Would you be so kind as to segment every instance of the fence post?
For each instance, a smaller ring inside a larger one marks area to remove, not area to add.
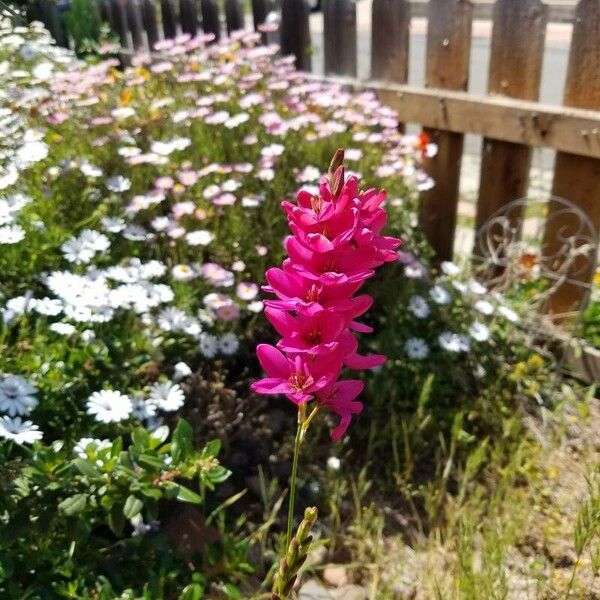
[[[218,2],[215,0],[201,0],[202,25],[204,33],[214,33],[216,42],[220,39],[220,23]]]
[[[406,0],[373,0],[372,9],[372,41],[371,64],[371,79],[385,80],[403,84],[408,81],[409,47],[410,6]]]
[[[129,29],[131,33],[133,48],[137,50],[144,46],[144,41],[142,32],[143,28],[139,0],[128,0],[127,5],[127,18]]]
[[[195,0],[180,0],[179,7],[180,5],[180,17],[182,32],[189,34],[193,37],[197,35],[198,27],[198,15]]]
[[[114,23],[115,29],[119,37],[121,46],[124,48],[130,47],[126,7],[127,0],[112,0],[112,11],[114,19]]]
[[[575,10],[575,14],[564,99],[564,105],[595,110],[600,109],[600,3],[596,0],[580,0]],[[552,194],[568,199],[587,213],[596,228],[600,228],[600,159],[578,156],[558,151],[556,159]],[[558,219],[550,217],[561,209],[558,204],[551,202],[543,240],[544,248],[543,255],[550,256],[561,247],[565,238],[577,231],[578,225],[577,220],[568,216]],[[550,314],[563,314],[579,307],[586,298],[585,288],[566,282],[550,298],[547,309]],[[585,284],[590,282],[595,268],[594,264],[582,265],[578,260],[569,273],[569,277]],[[584,132],[583,136],[593,136],[594,132]]]
[[[49,0],[42,1],[42,7],[43,21],[45,25],[58,45],[67,48],[69,47],[68,40],[62,20],[57,7],[56,3]]]
[[[240,0],[225,0],[225,13],[227,29],[228,34],[234,31],[243,30],[245,26],[244,19],[244,8]]]
[[[115,24],[112,7],[110,1],[111,0],[101,0],[99,3],[100,14],[102,22],[108,23],[111,29],[115,29]]]
[[[312,66],[311,55],[311,41],[309,23],[309,8],[306,0],[282,0],[281,19],[281,50],[283,55],[294,55],[296,58],[296,65],[298,69],[306,71],[311,71]]]
[[[176,12],[172,0],[161,0],[161,9],[164,37],[168,39],[176,38],[177,33],[177,27]]]
[[[472,17],[472,5],[470,0],[429,0],[429,15],[426,66],[426,86],[456,90],[466,90],[468,86]],[[429,134],[438,147],[438,156],[428,160],[426,167],[435,182],[435,187],[422,195],[419,216],[420,224],[434,250],[438,261],[452,259],[457,212],[460,172],[463,149],[463,134],[444,131],[429,130]]]
[[[497,0],[494,10],[494,15],[488,87],[488,93],[534,101],[538,99],[542,68],[548,7],[539,0]],[[510,202],[519,199],[527,194],[532,152],[532,147],[519,144],[487,139],[483,140],[481,175],[475,227],[476,231],[497,211]],[[510,213],[515,224],[520,221],[522,215],[515,211]],[[479,254],[479,249],[474,247],[475,255]]]
[[[253,25],[255,30],[258,31],[258,27],[266,21],[266,18],[269,12],[269,8],[270,0],[252,0]]]
[[[150,50],[152,50],[159,39],[155,5],[153,0],[143,0],[142,7],[142,16],[143,24],[147,34],[148,44]]]
[[[323,0],[324,38],[324,52],[325,74],[337,74],[355,77],[357,73],[357,39],[356,16],[356,4],[354,0]]]

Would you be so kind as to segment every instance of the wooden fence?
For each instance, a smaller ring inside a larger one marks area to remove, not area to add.
[[[469,0],[372,0],[372,29],[371,80],[357,81],[357,8],[355,0],[323,0],[325,76],[357,89],[374,89],[384,103],[398,110],[401,120],[422,125],[438,145],[439,153],[426,165],[437,186],[423,195],[419,219],[440,260],[451,258],[456,224],[464,133],[483,135],[481,175],[476,214],[476,228],[508,203],[527,194],[533,146],[557,149],[552,194],[569,199],[588,214],[598,230],[600,224],[600,0],[580,0],[575,7],[549,4],[540,0],[499,0],[474,3]],[[179,32],[198,33],[200,27],[218,38],[223,34],[219,0],[177,0],[160,0],[160,7],[152,0],[99,0],[101,15],[118,34],[124,48],[151,46],[161,37],[172,38]],[[538,102],[547,27],[550,20],[571,21],[573,29],[563,106],[542,105]],[[281,11],[280,41],[283,53],[295,55],[299,68],[310,72],[312,48],[307,0],[279,0]],[[475,17],[492,18],[493,26],[487,96],[468,94],[472,24]],[[415,15],[428,17],[424,89],[408,86],[410,21]],[[579,286],[565,285],[554,296],[550,306],[552,312],[566,312],[577,304],[583,293]],[[229,32],[244,26],[243,0],[224,0],[225,25]],[[550,249],[558,244],[570,224],[563,219],[548,219],[543,244]],[[258,29],[272,8],[272,0],[253,0],[253,25]],[[573,276],[581,282],[591,281],[594,264]],[[550,203],[549,211],[559,210]]]

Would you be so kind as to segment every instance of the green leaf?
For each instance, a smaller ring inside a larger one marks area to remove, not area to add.
[[[123,530],[125,519],[124,520],[123,509],[119,504],[114,504],[109,514],[108,518],[108,522],[109,526],[115,535],[121,535]]]
[[[203,593],[203,588],[199,584],[195,583],[189,585],[185,587],[180,595],[179,594],[178,600],[201,600]]]
[[[140,513],[144,505],[142,501],[133,495],[129,495],[126,500],[125,504],[123,508],[123,514],[127,519],[131,519]]]
[[[146,452],[137,457],[137,463],[141,466],[151,471],[158,471],[162,470],[165,466],[163,459],[156,455],[149,452]]]
[[[223,590],[226,596],[231,599],[238,600],[243,598],[241,591],[234,585],[230,583],[225,583],[223,586]]]
[[[207,443],[207,444],[203,452],[204,455],[208,455],[213,457],[217,457],[220,451],[221,447],[221,442],[219,439],[215,439]]]
[[[230,477],[231,471],[221,466],[219,466],[212,470],[208,473],[208,478],[211,483],[221,483]]]
[[[148,448],[150,443],[150,436],[147,431],[147,430],[142,427],[137,427],[132,434],[132,438],[133,444],[136,450],[140,451],[144,450]]]
[[[84,494],[76,494],[72,496],[67,498],[61,502],[58,506],[60,510],[68,516],[72,516],[77,514],[81,512],[86,508],[87,504],[87,496]]]
[[[177,495],[177,499],[184,502],[195,504],[201,504],[203,501],[199,495],[188,488],[184,486],[180,486]]]
[[[173,434],[171,446],[171,455],[175,464],[178,464],[189,456],[194,451],[193,440],[193,432],[191,426],[184,420],[179,420]]]
[[[83,475],[94,478],[98,477],[100,474],[96,467],[91,461],[82,458],[78,458],[73,461],[73,463],[75,466]]]

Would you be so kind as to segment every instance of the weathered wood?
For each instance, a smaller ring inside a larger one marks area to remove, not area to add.
[[[119,37],[120,43],[122,47],[127,48],[131,47],[129,40],[129,33],[126,8],[127,0],[112,0],[112,9],[114,20],[114,28]]]
[[[213,33],[217,42],[220,38],[220,29],[219,6],[217,0],[201,0],[202,28],[205,33]]]
[[[152,50],[157,41],[159,41],[159,36],[155,5],[153,0],[143,0],[142,5],[142,17],[144,29],[146,30],[149,48]]]
[[[566,4],[557,4],[549,0],[546,4],[548,5],[549,17],[549,22],[556,22],[571,23],[573,19],[574,11],[573,6]],[[490,20],[493,16],[494,4],[493,1],[484,3],[476,2],[473,7],[473,19]],[[410,0],[411,17],[428,17],[428,9],[427,5],[429,0]]]
[[[281,17],[281,50],[283,55],[294,55],[296,58],[296,65],[299,70],[310,71],[312,67],[311,54],[311,41],[309,23],[309,9],[306,0],[282,0]]]
[[[56,3],[49,0],[42,1],[42,7],[43,21],[45,25],[58,45],[67,48],[69,47],[68,38],[63,22]]]
[[[372,9],[372,42],[371,65],[371,77],[375,79],[392,81],[405,84],[408,80],[410,8],[408,0],[373,0]]]
[[[241,0],[225,0],[225,14],[227,30],[228,34],[234,31],[243,30],[245,26],[244,19],[244,8]]]
[[[128,0],[126,8],[128,25],[131,35],[134,49],[139,49],[144,46],[143,27],[140,4],[138,0]]]
[[[325,73],[356,76],[357,70],[357,38],[356,5],[355,0],[323,0],[324,38],[324,57]]]
[[[164,38],[169,39],[175,38],[177,35],[177,22],[176,11],[172,0],[161,0],[161,10],[163,29]]]
[[[106,23],[108,23],[112,30],[114,27],[114,20],[112,6],[110,0],[100,0],[99,5],[101,20]]]
[[[538,100],[542,68],[548,8],[539,0],[497,0],[495,7],[488,86],[488,93],[530,100]],[[483,144],[481,173],[475,225],[476,231],[495,213],[508,203],[526,195],[528,186],[532,152],[531,147],[485,138]],[[515,223],[520,222],[520,215],[515,210],[511,214]],[[479,250],[475,247],[475,253],[479,255]]]
[[[419,216],[420,224],[435,252],[437,260],[452,260],[457,213],[461,160],[463,151],[463,135],[445,130],[429,130],[428,133],[434,143],[438,144],[438,153],[434,158],[427,160],[426,169],[436,183],[435,187],[422,195]],[[429,0],[429,15],[426,68],[426,86],[456,90],[466,90],[468,86],[472,17],[472,3],[468,0]]]
[[[254,29],[258,31],[259,26],[264,23],[269,12],[270,4],[270,0],[252,0],[252,7],[253,21]]]
[[[580,0],[576,8],[576,17],[574,22],[564,100],[565,105],[596,110],[600,109],[600,20],[600,2],[596,0]],[[585,159],[569,154],[558,152],[556,159],[553,188],[553,194],[566,198],[577,205],[588,214],[597,229],[600,227],[600,159]],[[544,254],[550,254],[561,245],[560,237],[575,231],[577,227],[577,220],[573,218],[552,219],[552,213],[559,209],[555,203],[549,205],[549,215],[544,234]],[[561,314],[578,308],[585,296],[585,289],[576,285],[567,283],[560,287],[550,300],[547,309],[551,314]],[[594,265],[590,265],[579,273],[572,273],[572,278],[588,284],[593,274]]]
[[[198,29],[198,14],[195,0],[180,0],[179,7],[180,5],[180,20],[182,31],[192,36],[196,36]]]
[[[583,156],[600,157],[600,111],[596,111],[551,105],[499,96],[483,96],[462,92],[395,84],[383,81],[360,80],[346,77],[327,77],[308,75],[311,80],[324,80],[359,91],[374,90],[382,103],[395,109],[403,121],[418,123],[428,128],[441,129],[458,133],[471,133],[495,139],[526,145],[551,148]]]

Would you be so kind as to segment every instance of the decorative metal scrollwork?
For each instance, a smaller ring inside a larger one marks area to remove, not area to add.
[[[565,198],[552,196],[548,201],[534,200],[524,198],[511,202],[492,215],[475,234],[474,260],[478,274],[492,288],[500,292],[504,292],[528,280],[535,280],[539,285],[533,286],[530,298],[532,305],[542,310],[548,298],[562,285],[569,284],[584,289],[580,309],[588,303],[591,287],[587,274],[592,274],[596,264],[598,248],[598,236],[592,221],[582,209]],[[526,219],[529,213],[536,216]]]

